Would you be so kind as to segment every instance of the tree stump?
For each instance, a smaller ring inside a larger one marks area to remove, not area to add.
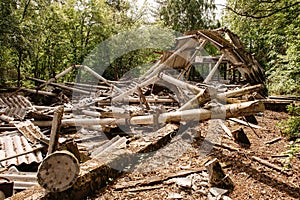
[[[234,185],[231,179],[226,175],[225,174],[222,168],[217,159],[218,158],[214,158],[214,159],[205,164],[205,166],[208,172],[209,176],[209,182],[211,187],[216,187],[230,190],[234,188]]]
[[[235,142],[236,142],[241,146],[247,148],[249,148],[251,144],[247,136],[241,127],[240,129],[239,129],[232,131],[232,134],[234,138]]]
[[[42,187],[51,192],[60,192],[65,190],[71,187],[75,182],[79,174],[80,167],[78,161],[75,156],[71,153],[67,151],[57,151],[51,154],[46,157],[39,167],[37,176],[38,182]]]
[[[255,116],[253,115],[248,115],[250,116],[245,116],[246,121],[253,124],[258,125],[258,122]]]

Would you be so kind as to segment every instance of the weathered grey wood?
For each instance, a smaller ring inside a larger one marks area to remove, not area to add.
[[[94,117],[99,118],[101,117],[101,113],[94,111],[86,110],[82,110],[82,113],[86,115]]]
[[[228,136],[232,138],[233,137],[232,133],[228,127],[222,122],[220,122],[220,124],[222,128]]]
[[[275,138],[269,141],[265,142],[265,144],[273,144],[281,140],[282,138],[283,137],[278,137],[276,138]]]
[[[48,155],[52,153],[57,150],[58,146],[59,135],[60,133],[61,122],[64,112],[64,108],[65,107],[61,106],[56,109],[55,109],[53,118],[52,122],[52,126],[50,136],[50,140],[48,150]]]
[[[179,111],[196,108],[199,107],[210,100],[215,98],[219,100],[219,101],[223,101],[227,98],[230,97],[239,96],[256,91],[257,91],[263,88],[263,85],[259,84],[260,85],[251,86],[244,88],[226,92],[224,93],[217,93],[216,89],[212,88],[206,88],[204,91],[200,92],[189,101],[182,106],[178,111]]]
[[[197,93],[202,92],[205,90],[203,89],[198,87],[190,84],[188,83],[173,77],[165,74],[164,73],[160,73],[158,76],[158,77],[167,82],[175,85],[183,89],[185,89],[190,91],[195,94],[199,94]]]
[[[210,100],[211,100],[211,95],[207,87],[206,89],[200,92],[190,100],[187,102],[177,110],[180,111],[196,108],[199,107],[204,104]]]
[[[249,115],[255,113],[260,112],[264,110],[264,104],[259,101],[253,101],[237,104],[232,104],[226,105],[218,110],[213,111],[200,108],[201,109],[195,109],[165,113],[160,114],[158,118],[159,123],[173,122],[188,121],[203,121],[208,120],[214,118],[222,118],[224,117],[229,118]],[[108,125],[106,124],[115,125],[119,124],[124,125],[128,123],[135,125],[144,125],[153,124],[154,120],[153,115],[148,115],[146,116],[135,116],[130,118],[130,120],[122,119],[109,118],[99,119],[66,119],[62,120],[62,126],[80,126],[103,125]],[[52,122],[46,121],[35,121],[34,124],[38,126],[50,126]],[[215,114],[219,112],[221,113],[221,115]]]
[[[4,121],[5,122],[9,122],[14,121],[14,118],[12,117],[10,117],[4,114],[1,114],[0,116],[0,120]]]
[[[229,118],[230,121],[233,121],[237,123],[243,124],[243,125],[251,127],[251,128],[262,129],[262,127],[254,124],[249,123],[239,119],[235,118]]]
[[[58,88],[66,89],[71,91],[80,93],[88,95],[92,94],[91,93],[90,91],[87,91],[72,87],[69,87],[61,84],[49,82],[48,84],[47,82],[47,85],[51,85],[55,87],[60,87]],[[41,82],[44,83],[46,83],[46,81],[40,79],[29,77],[27,77],[28,79]]]
[[[107,90],[111,89],[109,86],[97,85],[96,84],[94,85],[82,83],[72,82],[65,82],[65,84],[72,86],[78,86],[84,88],[90,89],[90,88],[102,90]]]
[[[133,94],[139,87],[141,88],[147,86],[156,82],[159,78],[157,76],[153,76],[153,77],[141,83],[135,85],[133,88],[126,91],[124,91],[120,94],[118,96],[112,97],[112,101],[118,102],[123,101],[129,101],[127,100],[129,96],[129,95]]]
[[[109,86],[110,86],[118,92],[122,92],[122,90],[117,87],[114,85],[113,85],[107,80],[96,72],[87,66],[81,66],[81,68],[82,68],[91,74],[96,78],[99,80],[103,81],[103,82]]]
[[[195,58],[198,53],[204,48],[207,43],[207,40],[203,40],[199,47],[195,48],[195,52],[193,54],[189,59],[189,62],[188,63],[184,68],[178,77],[179,78],[181,77],[190,69],[192,62]]]
[[[271,163],[265,160],[255,156],[252,156],[252,159],[264,165],[274,169],[280,172],[283,172],[283,167],[278,166]]]
[[[209,73],[208,75],[203,82],[204,83],[209,83],[211,80],[213,76],[217,70],[222,61],[224,57],[224,54],[222,54],[218,61],[213,68]]]

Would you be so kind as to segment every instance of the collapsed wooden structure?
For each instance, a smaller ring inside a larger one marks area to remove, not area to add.
[[[7,169],[13,165],[37,163],[40,167],[33,182],[32,174],[23,177],[32,182],[31,186],[38,182],[41,186],[37,185],[15,195],[11,199],[39,198],[44,199],[52,198],[75,199],[80,199],[105,185],[109,178],[117,177],[123,169],[134,167],[137,159],[136,154],[155,151],[170,141],[170,135],[175,135],[181,123],[192,121],[198,122],[215,119],[223,120],[246,116],[251,116],[264,110],[264,104],[261,100],[266,93],[264,85],[265,78],[263,70],[251,54],[247,53],[238,37],[225,28],[215,30],[202,30],[186,32],[186,36],[177,38],[177,44],[174,51],[164,52],[161,58],[144,74],[139,78],[128,81],[111,81],[106,79],[87,66],[77,65],[70,67],[54,77],[46,81],[28,77],[31,80],[42,83],[37,87],[32,89],[24,88],[18,89],[26,96],[32,95],[45,97],[57,106],[35,105],[22,95],[3,95],[0,99],[1,140],[0,149],[1,176],[13,177],[20,176],[20,172],[14,174],[8,173]],[[215,59],[209,59],[216,65],[210,68],[207,74],[202,74],[203,82],[193,82],[184,80],[184,76],[189,78],[192,67],[207,58],[199,55],[208,43],[218,49],[220,53],[215,64]],[[75,69],[85,70],[99,81],[94,85],[87,83],[54,83],[61,77]],[[236,69],[240,72],[240,81],[247,84],[234,84],[229,82],[237,80],[232,78],[225,84],[214,76],[223,62],[227,78],[231,72],[231,77],[236,75]],[[229,129],[223,123],[223,128],[227,134],[231,134]],[[42,89],[49,86],[57,89],[51,91]],[[14,135],[20,139],[9,140],[10,135]],[[135,134],[140,134],[140,139],[132,139]],[[24,183],[19,185],[21,190],[25,188]],[[11,150],[10,145],[15,146],[16,151]],[[231,40],[225,40],[225,33]],[[56,179],[63,173],[63,178]],[[152,132],[146,135],[141,132]],[[59,168],[61,164],[68,166]],[[144,136],[148,138],[145,143]]]

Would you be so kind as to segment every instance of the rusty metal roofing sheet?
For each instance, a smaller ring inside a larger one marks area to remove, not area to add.
[[[26,138],[24,136],[17,132],[13,132],[1,135],[0,136],[0,160],[4,159],[8,157],[17,155],[25,152],[32,151],[34,147],[34,145],[30,144]],[[30,164],[34,162],[39,163],[43,160],[42,154],[40,150],[30,153],[7,160],[1,162],[1,166],[8,167],[12,165],[20,165],[24,163],[26,164]]]

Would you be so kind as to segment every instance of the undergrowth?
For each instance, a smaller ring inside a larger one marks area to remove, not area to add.
[[[300,154],[300,106],[289,105],[287,108],[288,111],[291,116],[288,120],[284,120],[277,125],[282,131],[283,134],[290,140],[291,140],[290,144],[288,146],[289,150],[283,153],[289,156],[288,157],[285,162],[286,163],[286,167],[289,168],[290,163],[296,156]]]

